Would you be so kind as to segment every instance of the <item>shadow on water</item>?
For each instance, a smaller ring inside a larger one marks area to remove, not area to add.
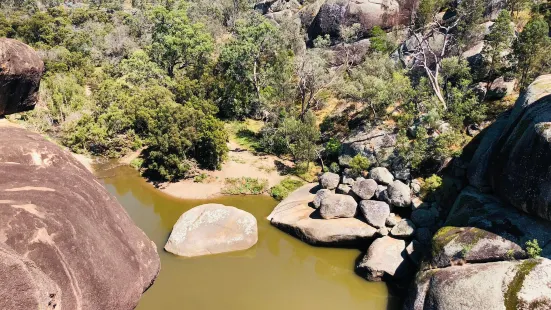
[[[208,200],[182,200],[166,195],[146,182],[130,167],[121,166],[106,170],[99,169],[98,175],[105,186],[122,204],[136,223],[157,245],[162,267],[157,282],[144,294],[137,310],[204,309],[268,310],[275,309],[301,310],[306,309],[345,309],[349,310],[362,309],[400,309],[401,298],[392,296],[384,283],[370,283],[354,274],[354,260],[362,253],[358,250],[312,247],[272,227],[266,218],[278,202],[267,196],[231,196]],[[239,252],[193,258],[180,258],[164,251],[163,247],[174,224],[182,213],[193,207],[208,202],[213,202],[231,205],[251,213],[258,219],[259,241],[253,248]]]

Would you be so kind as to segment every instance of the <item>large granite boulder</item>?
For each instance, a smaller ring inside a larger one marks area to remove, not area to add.
[[[362,200],[360,204],[359,208],[369,224],[377,228],[385,227],[385,223],[390,214],[390,208],[388,204],[384,202],[380,201],[370,200]]]
[[[320,35],[328,34],[335,38],[339,37],[341,28],[357,23],[361,25],[361,29],[365,34],[374,27],[377,26],[386,29],[407,23],[409,17],[418,4],[418,1],[411,0],[407,1],[386,0],[378,2],[365,0],[349,1],[351,0],[327,0],[321,7],[318,13],[308,29],[309,38],[313,39]]]
[[[409,186],[398,180],[397,180],[388,186],[387,191],[387,197],[389,204],[398,207],[406,208],[411,206],[411,190]]]
[[[29,110],[33,109],[37,100],[40,82],[44,69],[44,64],[33,49],[23,43],[16,40],[5,38],[0,38],[0,115],[5,115]]]
[[[375,166],[391,168],[397,165],[397,157],[395,154],[396,140],[397,136],[395,133],[383,128],[374,128],[364,127],[353,133],[347,140],[343,142],[338,160],[341,166],[348,167],[353,157],[359,154],[369,159],[370,163]]]
[[[408,255],[406,251],[406,242],[403,240],[395,239],[389,236],[385,236],[374,241],[369,248],[366,254],[361,260],[356,267],[356,273],[370,281],[377,281],[403,278],[405,276],[410,272],[411,272],[410,265],[407,259]]]
[[[525,251],[517,244],[500,236],[478,228],[470,227],[451,227],[447,226],[439,230],[433,238],[432,245],[433,250],[432,257],[432,265],[441,268],[457,264],[470,263],[481,263],[521,259],[527,258]]]
[[[523,310],[534,309],[542,310],[551,308],[551,261],[547,259],[497,262],[459,266],[423,271],[418,274],[404,307],[405,310],[444,309],[470,309],[503,310],[515,309]]]
[[[193,208],[182,214],[174,226],[169,238],[164,248],[167,251],[180,256],[191,257],[222,253],[248,249],[256,244],[258,240],[258,231],[256,218],[251,214],[245,211],[233,207],[220,204],[205,204]]]
[[[346,218],[351,218],[355,216],[357,211],[357,203],[353,197],[348,195],[338,194],[330,194],[325,197],[321,202],[319,210],[321,217],[325,219]]]
[[[325,189],[333,190],[337,188],[339,184],[340,180],[340,176],[335,173],[327,172],[325,173],[319,177],[319,183],[322,188]]]
[[[376,181],[379,184],[385,185],[389,185],[393,183],[394,179],[394,177],[387,168],[383,167],[377,167],[372,169],[371,169],[369,173],[369,177]]]
[[[551,173],[548,168],[551,164],[551,75],[544,75],[535,80],[519,98],[511,111],[505,114],[486,131],[473,157],[468,169],[468,177],[472,185],[484,190],[490,189],[506,202],[521,210],[551,221],[551,208],[547,208],[551,202]]]
[[[378,187],[377,183],[374,180],[370,179],[365,179],[357,181],[352,185],[351,189],[352,193],[360,199],[362,200],[366,200],[371,199],[374,195]]]
[[[37,134],[4,123],[0,128],[0,173],[2,177],[0,181],[0,225],[2,265],[2,283],[0,290],[0,309],[55,309],[79,309],[134,309],[143,292],[152,284],[161,268],[155,245],[132,221],[126,212],[87,169],[74,159],[72,155]]]
[[[317,187],[315,184],[306,184],[289,195],[287,198],[277,205],[268,218],[272,225],[312,245],[339,246],[362,246],[368,241],[373,239],[377,230],[363,221],[357,218],[340,218],[328,220],[322,219],[318,211],[308,206],[308,204],[314,197],[313,193]]]

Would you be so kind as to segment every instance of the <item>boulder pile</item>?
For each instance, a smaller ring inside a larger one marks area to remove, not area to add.
[[[353,246],[367,250],[356,266],[356,273],[371,281],[397,280],[406,278],[417,270],[417,266],[427,251],[432,233],[436,231],[440,212],[436,204],[422,203],[413,203],[419,200],[410,186],[415,187],[415,183],[407,184],[399,180],[385,167],[375,167],[370,170],[367,177],[354,177],[346,173],[342,175],[328,172],[319,177],[319,185],[309,184],[298,190],[277,206],[268,218],[273,225],[296,236],[304,241],[314,245]]]

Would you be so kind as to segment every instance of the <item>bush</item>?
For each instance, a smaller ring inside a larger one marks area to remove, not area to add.
[[[270,189],[270,195],[275,199],[280,201],[284,199],[292,192],[298,188],[305,184],[306,183],[300,180],[295,180],[288,177],[281,181],[281,183],[275,186]]]
[[[542,251],[542,250],[539,245],[537,239],[530,240],[529,239],[526,243],[526,251],[529,257],[532,258],[536,258],[540,256]]]
[[[352,173],[356,175],[360,175],[363,171],[367,171],[371,164],[368,158],[359,154],[357,154],[349,163]]]
[[[332,159],[337,159],[340,152],[342,146],[340,141],[334,138],[330,138],[325,147],[325,151],[327,158]]]
[[[429,195],[433,193],[439,189],[442,185],[442,179],[440,176],[433,174],[433,175],[425,179],[421,189],[424,196]]]
[[[242,177],[240,178],[225,178],[225,185],[222,191],[223,194],[234,195],[257,195],[262,194],[267,191],[268,183],[267,179],[262,179],[247,177]]]
[[[202,173],[194,177],[194,182],[197,183],[203,183],[208,177],[209,176],[205,173]]]

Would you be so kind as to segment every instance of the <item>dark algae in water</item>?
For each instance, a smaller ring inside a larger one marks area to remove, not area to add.
[[[230,196],[208,200],[180,200],[167,195],[148,184],[130,167],[120,166],[112,169],[99,170],[98,175],[108,190],[117,198],[140,228],[156,243],[161,261],[161,271],[155,283],[143,296],[137,310],[201,309],[270,310],[338,309],[357,310],[399,309],[401,301],[389,295],[385,283],[370,283],[354,274],[354,261],[361,254],[359,250],[312,247],[272,227],[266,218],[278,202],[267,196]],[[258,219],[259,242],[250,249],[244,251],[193,258],[181,258],[162,250],[174,224],[182,213],[196,206],[207,202],[224,204],[250,212]]]

